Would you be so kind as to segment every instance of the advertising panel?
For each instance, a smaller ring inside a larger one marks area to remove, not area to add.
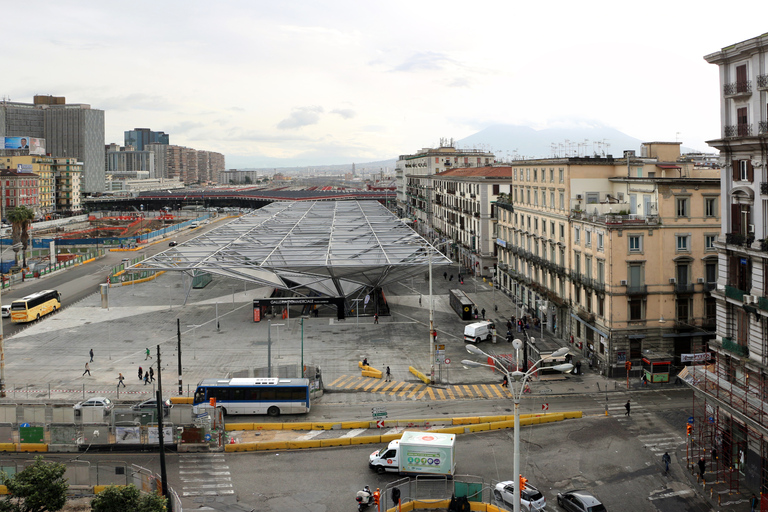
[[[159,444],[159,436],[158,427],[147,427],[148,439],[148,444]],[[173,427],[169,427],[163,426],[163,433],[164,443],[169,443],[169,444],[173,442]]]
[[[29,137],[17,136],[11,137],[4,137],[4,149],[29,149]]]
[[[45,139],[41,138],[29,138],[29,153],[33,155],[46,155],[46,146]]]
[[[31,164],[17,164],[17,172],[20,173],[33,173],[33,165]]]

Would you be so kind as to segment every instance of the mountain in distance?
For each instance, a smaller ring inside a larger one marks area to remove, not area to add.
[[[610,154],[617,158],[622,157],[625,150],[635,150],[639,156],[641,143],[648,142],[627,135],[620,131],[598,123],[581,123],[575,126],[550,128],[538,130],[525,126],[503,124],[493,125],[465,138],[455,141],[457,147],[464,149],[478,149],[493,152],[499,161],[508,161],[514,159],[525,159],[572,156],[606,156]],[[686,152],[686,148],[681,148],[681,152]]]

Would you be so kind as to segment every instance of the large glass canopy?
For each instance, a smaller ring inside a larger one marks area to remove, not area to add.
[[[206,272],[305,294],[316,294],[332,296],[347,296],[364,288],[375,288],[425,272],[431,258],[435,271],[452,262],[377,201],[316,201],[312,202],[274,202],[254,212],[222,225],[143,261],[140,267],[167,271]]]

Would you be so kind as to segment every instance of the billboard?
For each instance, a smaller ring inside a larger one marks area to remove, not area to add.
[[[45,139],[41,138],[35,138],[23,136],[7,136],[5,137],[0,137],[0,149],[17,149],[28,150],[29,154],[38,155],[46,155]]]
[[[17,172],[20,173],[33,173],[33,165],[31,164],[17,164]]]

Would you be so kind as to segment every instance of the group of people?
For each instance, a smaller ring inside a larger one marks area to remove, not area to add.
[[[452,281],[454,277],[453,273],[449,276],[450,275],[446,272],[444,272],[444,279],[448,281]],[[461,273],[459,273],[458,276],[458,280],[460,284],[464,284],[463,281],[463,277]]]
[[[151,382],[155,382],[154,370],[151,364],[149,368],[146,372],[140,365],[138,369],[138,377],[140,381],[144,380],[144,385],[147,385]],[[89,354],[90,358],[88,362],[85,363],[85,368],[82,376],[86,375],[91,376],[90,367],[90,363],[94,361],[94,353],[93,349],[90,349]],[[125,382],[125,378],[123,374],[119,372],[117,379],[118,380],[117,387],[121,386],[126,387]],[[150,349],[146,347],[145,355],[146,353],[145,359],[151,359]]]
[[[391,381],[391,371],[389,366],[387,366],[385,372],[385,381]],[[362,362],[362,366],[364,367],[369,366],[368,360],[367,357],[364,357]]]

